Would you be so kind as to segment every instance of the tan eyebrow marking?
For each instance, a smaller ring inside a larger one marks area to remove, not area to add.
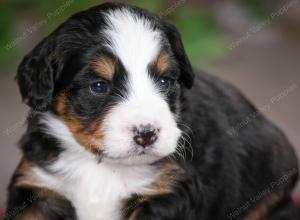
[[[171,63],[170,54],[164,51],[160,53],[157,58],[155,62],[155,68],[159,75],[161,75],[169,68]]]
[[[97,57],[93,62],[93,67],[95,71],[95,72],[105,79],[110,81],[113,79],[115,72],[116,68],[115,66],[115,62],[112,58],[105,56],[100,56],[102,57]]]

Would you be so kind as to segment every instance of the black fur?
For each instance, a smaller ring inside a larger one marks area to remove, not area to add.
[[[28,130],[21,142],[24,159],[44,169],[56,159],[63,150],[56,138],[44,133],[39,121],[40,113],[47,110],[59,115],[56,109],[57,98],[64,94],[68,102],[68,114],[73,113],[79,117],[85,128],[119,100],[120,96],[126,97],[127,91],[125,84],[128,75],[121,62],[117,60],[117,70],[108,95],[90,96],[89,85],[100,77],[92,71],[90,62],[94,56],[109,53],[101,47],[106,39],[98,31],[107,25],[99,11],[124,7],[129,8],[142,17],[148,18],[156,28],[160,29],[166,35],[162,45],[173,54],[175,61],[170,74],[174,79],[171,87],[167,94],[168,103],[172,112],[180,115],[179,125],[189,139],[185,144],[187,154],[186,161],[176,160],[185,173],[180,175],[172,192],[154,197],[128,209],[127,218],[138,209],[137,219],[162,220],[208,220],[243,219],[262,206],[267,206],[268,212],[264,218],[272,220],[283,219],[294,220],[298,218],[290,197],[291,192],[298,178],[297,158],[290,144],[282,132],[260,114],[253,115],[257,110],[233,87],[214,77],[193,69],[184,50],[179,33],[175,27],[144,10],[138,8],[120,4],[108,3],[79,13],[73,16],[39,44],[34,50],[27,55],[19,66],[17,77],[22,97],[33,110],[28,121]],[[71,202],[61,197],[50,200],[43,197],[30,204],[30,210],[39,210],[51,220],[62,219],[76,219],[76,213]],[[17,170],[9,189],[8,214],[17,207],[19,203],[32,195],[32,190],[16,186],[20,176]],[[265,195],[253,202],[254,197],[264,190],[269,190]],[[237,127],[241,122],[250,117],[246,125]],[[240,207],[247,203],[251,204],[241,211]],[[272,194],[277,195],[270,201],[266,201]],[[128,203],[128,207],[137,198],[133,197]],[[286,174],[291,174],[283,181],[279,182]],[[9,219],[23,219],[14,216]]]
[[[11,186],[9,189],[10,195],[9,200],[7,204],[8,208],[4,217],[4,220],[14,219],[18,220],[27,219],[38,219],[61,220],[76,220],[76,213],[71,203],[62,197],[44,197],[42,193],[34,193],[30,190],[23,188]]]
[[[269,219],[282,219],[276,215],[284,215],[286,219],[297,219],[296,210],[291,203],[290,194],[298,178],[297,160],[294,151],[285,137],[277,128],[260,115],[252,119],[247,126],[237,131],[237,135],[231,135],[228,131],[242,121],[256,110],[250,103],[246,101],[236,89],[214,77],[201,72],[196,72],[196,79],[194,87],[185,94],[187,108],[183,113],[184,117],[183,121],[189,125],[192,131],[191,145],[193,146],[193,155],[189,155],[192,160],[180,165],[186,170],[183,179],[177,186],[173,193],[168,196],[158,197],[141,204],[141,219],[170,219],[174,220],[187,219],[243,219],[264,201],[266,195],[279,192],[284,192],[286,198],[279,205],[273,204],[269,207],[270,213]],[[259,200],[253,203],[252,199],[266,189],[270,190]],[[251,204],[247,208],[236,215],[230,215],[248,202]],[[273,184],[278,181],[286,174],[290,177],[280,184]]]

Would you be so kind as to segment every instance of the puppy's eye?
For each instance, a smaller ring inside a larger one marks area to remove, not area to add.
[[[90,87],[90,88],[93,93],[100,94],[107,93],[109,89],[109,86],[107,82],[103,81],[98,81],[96,82],[91,84]]]
[[[158,83],[159,86],[162,91],[167,91],[169,88],[171,84],[171,80],[169,78],[163,77],[164,78],[160,78],[157,83]]]

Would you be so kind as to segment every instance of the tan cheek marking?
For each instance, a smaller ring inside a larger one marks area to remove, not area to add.
[[[100,153],[102,149],[101,148],[102,144],[101,142],[103,139],[105,134],[105,130],[101,127],[102,122],[105,117],[105,115],[101,115],[103,116],[97,120],[94,121],[91,125],[87,127],[83,125],[83,124],[74,113],[70,112],[68,106],[67,100],[65,96],[61,96],[57,98],[56,109],[59,114],[63,119],[78,142],[82,145],[88,150],[94,153],[98,152],[99,153]]]
[[[115,72],[115,63],[113,59],[108,57],[104,57],[106,56],[98,58],[93,62],[93,65],[95,72],[105,79],[110,81],[113,79]]]
[[[161,75],[163,74],[169,69],[170,65],[170,55],[166,52],[161,52],[157,58],[155,65],[155,68],[158,74]]]

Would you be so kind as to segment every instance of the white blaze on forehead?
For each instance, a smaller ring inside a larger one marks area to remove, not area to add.
[[[143,18],[126,9],[121,9],[112,11],[106,14],[106,19],[108,23],[108,28],[104,32],[110,43],[109,47],[122,62],[129,75],[133,75],[135,77],[141,74],[146,72],[148,64],[152,62],[158,54],[160,49],[160,43],[161,35],[159,31],[154,29],[153,25],[150,21],[145,18]]]
[[[139,16],[124,8],[119,10],[111,11],[106,14],[106,19],[108,23],[108,27],[103,31],[109,42],[108,46],[113,53],[120,59],[128,75],[128,81],[126,82],[128,87],[128,96],[112,109],[103,122],[103,126],[107,131],[103,140],[105,147],[104,154],[109,157],[114,158],[126,158],[131,155],[135,148],[132,129],[141,125],[150,124],[160,130],[158,139],[155,143],[152,152],[156,156],[146,155],[150,158],[143,158],[145,163],[152,162],[159,157],[164,157],[174,152],[177,145],[177,141],[181,133],[177,126],[175,118],[170,109],[165,97],[155,85],[155,83],[151,78],[148,71],[148,66],[156,59],[160,52],[161,48],[162,33],[158,30],[155,30],[151,21]],[[130,157],[130,163],[137,164],[141,162],[138,158],[136,159]]]

